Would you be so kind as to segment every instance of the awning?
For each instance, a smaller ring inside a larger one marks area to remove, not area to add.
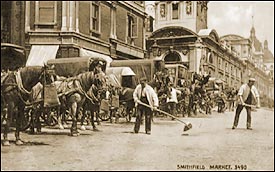
[[[107,64],[105,65],[110,66],[110,64],[113,60],[112,58],[107,55],[102,54],[97,52],[89,51],[91,50],[86,50],[82,48],[80,48],[80,57],[88,56],[93,57],[99,57],[105,60],[106,60]]]
[[[56,57],[57,52],[59,48],[59,45],[32,45],[30,53],[27,61],[26,66],[42,66],[47,63],[47,61],[51,59],[55,59]]]

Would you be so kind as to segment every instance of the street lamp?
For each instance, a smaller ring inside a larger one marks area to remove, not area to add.
[[[159,47],[156,42],[156,40],[155,40],[153,45],[152,46],[152,50],[154,58],[155,57],[159,55]]]

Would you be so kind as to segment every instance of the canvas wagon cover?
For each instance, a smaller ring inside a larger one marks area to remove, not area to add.
[[[122,76],[134,76],[135,74],[131,68],[129,67],[108,67],[106,70],[106,75],[109,76],[112,74],[116,76],[116,77],[119,81],[120,85],[122,81]]]
[[[1,71],[2,69],[6,70],[7,69],[12,70],[16,70],[21,67],[24,67],[26,64],[25,48],[14,44],[5,43],[1,43]]]
[[[81,73],[83,73],[89,71],[90,67],[91,64],[96,60],[103,61],[106,65],[106,61],[104,59],[97,57],[74,57],[70,58],[64,58],[48,60],[47,64],[50,65],[54,65],[55,67],[55,73],[60,76],[70,77],[75,76]]]

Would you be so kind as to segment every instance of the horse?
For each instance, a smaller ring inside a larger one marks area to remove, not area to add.
[[[86,117],[89,119],[88,124],[90,124],[90,121],[92,126],[94,131],[100,131],[96,128],[94,120],[94,115],[96,116],[96,120],[98,125],[100,125],[99,118],[100,106],[101,100],[105,98],[106,96],[107,87],[106,86],[106,81],[104,76],[102,76],[102,78],[96,81],[98,81],[97,83],[92,85],[88,91],[87,94],[90,96],[96,98],[92,101],[91,101],[88,99],[85,100],[83,106],[82,110],[81,125],[81,130],[86,130],[86,128],[83,124]],[[89,126],[88,128],[90,129]]]
[[[22,145],[23,143],[20,137],[20,123],[24,114],[24,110],[26,105],[30,104],[28,101],[30,97],[30,92],[33,86],[35,86],[38,82],[42,82],[46,80],[47,82],[51,82],[51,78],[49,73],[47,71],[48,67],[46,66],[40,67],[42,66],[31,66],[27,67],[23,67],[17,71],[9,72],[3,79],[1,75],[1,95],[4,100],[4,105],[7,105],[7,115],[6,124],[4,128],[4,133],[3,138],[4,136],[3,146],[9,146],[10,144],[8,138],[8,134],[11,122],[15,116],[16,128],[15,135],[16,141],[16,145]],[[16,114],[16,109],[18,110]]]
[[[193,75],[192,80],[192,84],[190,88],[191,93],[190,98],[189,105],[189,109],[193,111],[196,116],[197,109],[198,110],[199,110],[203,109],[204,103],[203,104],[203,99],[206,95],[205,86],[208,82],[211,76],[211,74],[209,74],[206,76],[202,76],[198,74],[195,72]],[[209,111],[209,110],[210,109],[206,110]]]
[[[72,122],[71,133],[72,136],[77,136],[80,134],[77,130],[77,115],[79,114],[82,107],[86,99],[88,99],[92,104],[96,104],[98,102],[98,98],[94,95],[92,90],[90,89],[96,89],[95,91],[99,92],[104,88],[106,83],[104,74],[102,73],[94,74],[94,72],[86,72],[80,74],[75,77],[68,78],[60,83],[60,84],[55,86],[57,86],[57,93],[63,97],[61,100],[61,104],[65,104],[69,109],[70,114],[72,118]]]

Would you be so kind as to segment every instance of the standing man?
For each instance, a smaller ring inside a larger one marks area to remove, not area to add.
[[[140,79],[140,83],[135,89],[133,95],[134,100],[136,104],[137,110],[136,122],[135,123],[134,132],[137,133],[139,132],[141,120],[142,120],[142,115],[145,115],[145,128],[146,134],[151,134],[151,117],[153,112],[153,107],[158,107],[159,105],[158,98],[156,93],[152,87],[147,84],[147,80],[146,78],[142,78]],[[152,108],[149,108],[139,104],[141,102],[150,105]]]
[[[251,107],[247,106],[248,105],[252,105],[256,100],[256,107],[259,108],[260,106],[259,94],[255,86],[254,87],[255,79],[256,78],[250,78],[248,83],[241,86],[238,93],[239,103],[238,103],[235,115],[234,123],[232,129],[234,129],[237,127],[239,119],[239,116],[244,106],[246,108],[247,114],[247,129],[252,130],[251,125]]]
[[[173,83],[169,83],[169,84],[168,88],[170,93],[168,97],[167,98],[168,109],[169,113],[173,115],[173,116],[177,116],[176,107],[176,106],[178,102],[177,98],[177,94],[181,94],[181,91],[178,90],[173,87]],[[171,119],[174,120],[174,118]]]

